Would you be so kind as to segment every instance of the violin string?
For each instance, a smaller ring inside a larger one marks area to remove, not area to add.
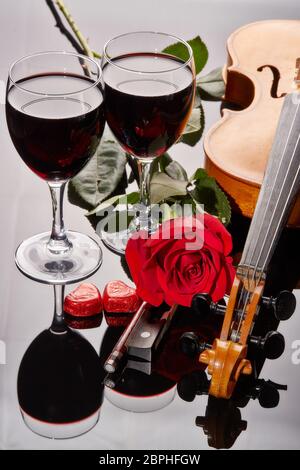
[[[273,213],[274,214],[278,207],[279,201],[281,196],[288,177],[291,166],[293,164],[293,160],[295,156],[296,151],[299,141],[300,137],[300,133],[299,135],[294,148],[293,153],[288,166],[284,179],[283,183],[281,187],[279,195],[277,199]],[[266,243],[271,226],[272,221],[271,221],[268,228],[263,241],[256,264],[255,269],[257,269],[264,248]],[[295,184],[298,173],[298,170],[296,174],[285,204],[279,220],[280,222],[284,216],[284,212],[287,206],[289,198]],[[272,247],[272,243],[269,249],[263,266],[265,267],[266,261]],[[272,240],[272,242],[275,238],[278,232],[280,224],[278,223],[275,233],[275,235]],[[298,108],[299,104],[297,107]]]
[[[275,239],[280,226],[282,220],[285,215],[285,211],[287,207],[291,194],[293,190],[300,171],[300,166],[296,173],[287,198],[278,223],[275,234],[273,237],[272,241]],[[279,196],[280,198],[282,191],[287,179],[289,170],[293,161],[300,137],[299,133],[296,144],[294,148],[293,153],[287,172],[286,172],[282,187]],[[245,313],[247,305],[249,301],[250,292],[249,290],[240,319],[236,335],[237,337],[241,328]],[[272,243],[271,245],[266,258],[263,267],[260,272],[260,275],[256,283],[256,287],[260,283],[266,266],[266,262],[270,251],[272,247]],[[251,282],[253,282],[256,275],[260,257],[258,258],[254,269],[252,277]],[[270,224],[264,240],[264,244],[265,244],[270,228],[271,224]],[[274,208],[276,209],[278,205],[279,197]],[[262,249],[259,255],[261,255]],[[249,277],[248,280],[249,283]]]
[[[285,215],[285,211],[287,207],[288,203],[300,170],[300,166],[296,173],[285,203],[283,210],[279,219],[275,234],[274,235],[272,241],[275,239],[280,226],[282,220]],[[295,156],[295,154],[300,138],[300,133],[299,135],[296,144],[294,148],[292,157],[290,161],[288,169],[285,175],[284,181],[280,192],[279,197],[282,193],[283,188],[286,182],[291,165]],[[242,314],[240,320],[236,335],[238,336],[241,328],[245,313],[247,305],[249,301],[250,292],[249,290],[247,295]],[[264,271],[269,253],[272,247],[272,243],[269,249],[268,253],[262,268],[260,271],[260,275],[255,285],[257,286],[261,281]],[[257,273],[257,270],[262,250],[261,250],[254,269],[252,277],[251,282],[254,282],[254,279]],[[270,228],[271,224],[270,224],[263,243],[265,244]],[[279,198],[278,198],[276,203],[275,210],[278,206]],[[248,282],[249,284],[249,277]]]
[[[298,103],[291,125],[288,134],[277,171],[273,183],[272,189],[269,194],[269,199],[264,211],[264,216],[260,219],[263,221],[267,212],[271,199],[271,195],[274,189],[275,185],[283,160],[286,151],[289,138],[293,128],[296,117],[298,111],[299,103]],[[246,295],[247,291],[243,286],[240,295],[238,305],[238,312],[243,304],[243,308],[244,307],[240,316],[237,330],[239,331],[242,323],[246,308],[249,298],[250,297]],[[249,277],[251,264],[254,254],[255,250],[255,246],[252,245],[252,253],[250,257],[250,263],[248,263],[246,274],[248,285],[250,280]],[[261,223],[258,238],[262,230],[262,225]],[[247,256],[250,250],[250,247],[248,245],[248,250],[246,253]],[[256,274],[253,270],[253,281]]]
[[[271,200],[271,196],[274,189],[275,185],[280,169],[282,165],[287,146],[288,141],[293,128],[297,113],[298,113],[299,103],[298,103],[292,123],[290,127],[287,139],[285,144],[277,171],[273,183],[272,189],[269,194],[269,199],[267,204],[265,208],[264,215],[265,216],[270,204]],[[240,301],[242,297],[244,301],[243,309],[239,320],[238,327],[236,331],[236,335],[237,339],[241,328],[248,302],[249,302],[250,292],[245,289],[244,284],[241,290]],[[265,236],[255,267],[253,271],[251,282],[254,282],[257,272],[260,257],[264,247],[266,243],[267,237],[270,231],[271,223],[270,223]],[[296,144],[294,148],[292,157],[287,171],[284,180],[279,196],[276,203],[275,210],[277,208],[279,200],[281,194],[287,178],[288,172],[293,161],[298,144],[300,136],[299,134]],[[299,170],[298,170],[291,188],[279,221],[273,240],[276,238],[277,233],[279,229],[280,223],[285,214],[285,210],[287,206],[289,198],[294,186]],[[255,249],[255,244],[252,250],[252,254],[250,258],[250,262],[247,267],[247,275],[248,286],[250,289],[249,276],[251,267],[251,263],[254,255]],[[256,287],[260,282],[265,268],[267,257],[266,258],[258,280],[256,283]],[[261,224],[258,236],[261,234],[263,225]],[[268,254],[268,256],[272,246],[272,243],[271,245]],[[244,291],[247,292],[246,297]]]
[[[243,285],[239,299],[238,306],[238,313],[241,305],[241,303],[243,307],[239,317],[238,326],[236,330],[236,337],[237,339],[241,328],[250,296],[250,291],[247,291]],[[271,200],[271,195],[274,189],[277,178],[283,161],[287,146],[288,140],[290,136],[295,120],[299,105],[298,103],[288,135],[283,151],[277,171],[273,183],[272,189],[269,194],[269,199],[267,204],[265,208],[264,215],[262,219],[263,221],[265,216]],[[250,288],[250,276],[251,262],[252,262],[255,250],[255,244],[252,248],[252,253],[250,258],[250,262],[247,267],[246,276],[248,284],[248,288]],[[256,265],[252,276],[251,283],[253,282],[256,276],[257,269],[257,265]],[[261,225],[257,239],[262,231],[262,224]],[[261,275],[259,281],[259,283],[261,279]]]
[[[242,311],[242,306],[245,305],[246,299],[247,290],[245,288],[243,283],[241,290],[240,291],[239,299],[237,307],[237,320],[238,326],[236,329],[237,332],[239,329],[241,319],[243,314]],[[249,270],[247,270],[246,275],[248,281],[249,283],[249,275],[248,277]]]
[[[300,172],[300,166],[299,166],[294,178],[293,183],[289,192],[288,197],[283,209],[282,213],[280,217],[278,226],[277,227],[274,235],[272,241],[275,240],[276,237],[280,226],[280,222],[281,222],[285,214],[285,211],[289,201],[289,199],[291,195]],[[267,260],[272,247],[272,244],[269,249],[263,265],[262,270],[263,272],[266,267]],[[300,138],[300,133],[299,136],[297,140],[297,145],[298,145]]]
[[[265,207],[263,215],[261,218],[261,225],[260,225],[257,238],[259,238],[260,235],[262,231],[263,226],[263,222],[270,204],[272,195],[278,176],[279,172],[281,168],[287,147],[288,141],[292,132],[296,117],[298,112],[299,104],[298,102],[296,109],[290,128],[287,137],[282,153],[275,177],[273,181],[272,188],[269,192],[269,198]],[[252,247],[252,253],[250,257],[250,263],[248,263],[251,267],[251,262],[252,262],[255,250],[255,244],[253,244]],[[248,255],[250,251],[250,245],[246,253]]]
[[[293,181],[293,183],[290,190],[285,204],[278,223],[275,234],[274,235],[272,241],[276,240],[275,239],[280,226],[281,222],[285,215],[285,211],[287,207],[289,200],[289,199],[294,188],[296,182],[299,175],[300,170],[300,166],[299,166]],[[259,278],[256,284],[257,286],[260,283],[265,269],[266,268],[266,264],[270,251],[272,247],[272,244],[271,244],[264,262],[262,269],[261,269]],[[300,137],[300,133],[297,142],[296,147],[297,147]]]

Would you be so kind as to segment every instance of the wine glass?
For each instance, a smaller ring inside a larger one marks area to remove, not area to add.
[[[18,267],[26,276],[38,281],[51,284],[65,284],[78,281],[92,275],[102,263],[102,253],[98,243],[86,235],[77,232],[65,230],[63,219],[63,195],[67,181],[79,172],[92,157],[99,143],[105,124],[101,67],[92,59],[75,53],[59,52],[43,52],[27,56],[13,63],[10,67],[6,95],[6,113],[8,129],[14,145],[23,160],[35,174],[46,181],[50,189],[53,207],[53,220],[52,231],[36,235],[22,242],[16,252],[15,260]]]
[[[136,207],[137,214],[127,229],[116,231],[110,229],[116,225],[117,212],[113,213],[102,222],[100,230],[102,241],[115,252],[123,254],[128,240],[133,231],[144,230],[151,234],[158,228],[158,220],[151,214],[150,189],[151,163],[166,152],[182,135],[192,109],[195,91],[195,69],[192,49],[186,42],[174,36],[163,33],[149,32],[134,32],[118,36],[106,43],[102,58],[102,68],[105,87],[105,100],[106,120],[112,132],[122,147],[138,164],[140,179],[140,204]],[[183,60],[172,54],[172,48],[168,47],[177,42]]]

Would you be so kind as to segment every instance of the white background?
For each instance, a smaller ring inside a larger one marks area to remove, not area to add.
[[[0,238],[1,261],[0,284],[0,339],[5,340],[7,345],[7,366],[0,365],[0,449],[131,449],[135,448],[158,449],[201,449],[207,447],[207,440],[202,431],[194,425],[195,416],[205,414],[206,399],[199,397],[191,404],[183,402],[177,397],[171,405],[163,410],[148,414],[133,414],[117,409],[105,401],[103,406],[101,419],[96,428],[86,435],[73,440],[63,441],[50,441],[34,435],[24,426],[18,408],[16,389],[16,380],[19,363],[27,347],[36,336],[51,323],[52,311],[52,288],[31,282],[16,271],[13,260],[14,251],[19,242],[31,235],[48,229],[51,217],[50,199],[46,185],[28,170],[17,155],[8,135],[5,119],[4,106],[0,104],[1,117],[0,122],[1,177],[0,190],[1,223]],[[120,33],[137,30],[155,30],[169,32],[186,39],[200,34],[209,48],[209,59],[203,74],[226,62],[225,42],[229,34],[240,26],[253,21],[274,18],[299,19],[299,0],[211,1],[193,0],[88,0],[66,0],[67,5],[93,48],[100,52],[105,41]],[[300,337],[299,306],[298,311],[290,321],[281,325],[280,330],[286,335],[287,343],[285,354],[275,364],[267,360],[262,376],[289,385],[289,393],[282,393],[279,407],[273,410],[262,410],[257,402],[251,402],[241,415],[248,421],[248,430],[241,435],[235,444],[235,448],[299,448],[300,434],[300,412],[298,408],[300,366],[291,363],[292,342]],[[29,53],[44,50],[72,49],[70,45],[54,26],[54,20],[44,0],[24,0],[20,1],[0,0],[0,77],[2,90],[6,79],[9,64],[14,60]],[[178,144],[171,151],[172,156],[180,161],[190,173],[202,163],[203,152],[201,142],[194,149]],[[125,279],[117,258],[104,249],[104,264],[93,280],[101,290],[107,281],[119,277]],[[81,210],[66,202],[65,219],[68,227],[93,234]],[[215,103],[205,103],[206,129],[219,118],[219,105]],[[88,337],[98,351],[100,343],[101,331],[89,331]]]

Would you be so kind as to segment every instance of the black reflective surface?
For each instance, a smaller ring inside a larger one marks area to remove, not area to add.
[[[17,377],[20,364],[26,350],[32,342],[51,322],[53,307],[52,288],[34,283],[22,276],[14,266],[14,252],[18,244],[28,236],[49,229],[51,210],[48,191],[44,183],[28,170],[15,152],[7,131],[4,110],[4,96],[6,77],[9,64],[18,57],[39,50],[71,49],[70,45],[54,26],[53,18],[43,1],[27,0],[18,3],[5,0],[1,6],[0,39],[1,43],[0,84],[1,181],[0,188],[1,221],[0,330],[1,350],[6,344],[6,364],[0,364],[0,449],[204,449],[208,448],[263,449],[299,448],[300,432],[299,392],[300,388],[300,294],[296,291],[298,303],[295,315],[278,326],[285,339],[285,352],[275,361],[258,358],[259,379],[266,381],[245,385],[245,390],[231,402],[224,402],[208,399],[207,395],[196,395],[193,401],[182,400],[176,392],[174,399],[169,405],[155,412],[133,413],[117,408],[104,398],[99,423],[89,433],[72,440],[54,441],[37,436],[25,427],[19,409],[17,390]],[[210,58],[204,73],[226,62],[225,42],[231,31],[244,24],[271,16],[279,18],[296,18],[298,14],[298,1],[272,2],[272,14],[269,1],[254,2],[246,9],[242,2],[179,0],[162,2],[157,0],[142,5],[136,0],[106,2],[101,6],[96,0],[90,1],[88,5],[80,0],[68,0],[68,6],[95,49],[100,52],[105,41],[119,33],[139,29],[167,31],[188,39],[200,34],[209,46]],[[164,376],[166,383],[180,382],[182,378],[199,370],[197,363],[186,359],[177,348],[180,326],[175,324],[170,331],[169,347],[163,348],[154,373]],[[278,291],[290,287],[297,276],[299,234],[286,235],[280,249],[281,253],[268,288],[268,294],[276,295]],[[102,290],[108,280],[120,278],[129,283],[118,258],[103,247],[104,260],[100,271],[90,279]],[[202,163],[202,143],[193,148],[176,145],[172,151],[172,156],[180,161],[190,173]],[[82,210],[65,202],[65,219],[68,227],[92,235],[93,231]],[[81,332],[99,354],[106,327],[104,320],[99,328],[86,330]],[[205,103],[206,131],[219,117],[219,103]],[[256,327],[266,331],[277,328],[277,320],[266,312]],[[237,223],[234,240],[242,240],[242,227]],[[191,322],[186,312],[182,311],[183,324]],[[199,387],[199,377],[191,380],[195,387]],[[280,391],[274,383],[289,387]],[[213,332],[205,330],[205,337]],[[183,328],[190,331],[190,324]]]

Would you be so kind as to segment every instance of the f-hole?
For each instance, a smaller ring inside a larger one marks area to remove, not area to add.
[[[273,75],[273,79],[272,84],[270,91],[270,94],[272,98],[281,98],[285,96],[286,94],[287,93],[282,93],[279,97],[278,94],[278,86],[280,78],[280,73],[278,69],[275,66],[271,65],[263,65],[258,68],[257,71],[261,72],[262,71],[266,68],[269,68],[271,71]]]

